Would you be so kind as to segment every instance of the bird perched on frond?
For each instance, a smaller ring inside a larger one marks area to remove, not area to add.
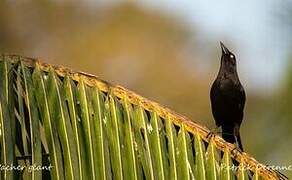
[[[221,41],[220,43],[222,51],[220,68],[217,76],[211,87],[210,95],[212,112],[214,118],[217,126],[222,128],[222,135],[223,139],[230,143],[237,143],[241,151],[243,151],[243,148],[239,132],[241,123],[243,119],[244,109],[246,97],[244,89],[240,82],[237,71],[236,62],[236,58],[234,54],[226,48],[224,44]]]

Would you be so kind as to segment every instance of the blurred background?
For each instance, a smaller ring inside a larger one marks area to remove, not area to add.
[[[0,52],[40,58],[45,62],[64,66],[97,75],[102,79],[121,85],[163,105],[204,125],[211,129],[215,127],[210,108],[209,95],[209,89],[218,72],[221,52],[219,41],[223,42],[236,55],[240,79],[246,90],[247,98],[244,121],[241,130],[242,141],[246,151],[264,164],[286,166],[292,165],[292,54],[292,0],[265,0],[237,2],[229,0],[223,0],[219,2],[198,0],[194,1],[153,1],[145,0],[137,2],[114,1],[34,0],[0,0]],[[291,178],[292,171],[282,171]]]

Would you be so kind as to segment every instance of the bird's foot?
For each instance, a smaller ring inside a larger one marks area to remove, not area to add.
[[[210,131],[207,135],[207,139],[209,140],[213,138],[218,132],[218,128],[220,127],[217,127],[211,130]]]
[[[207,139],[209,140],[215,136],[215,133],[211,131],[207,134]]]
[[[236,146],[236,147],[231,150],[231,154],[234,154],[235,155],[235,159],[237,158],[238,153],[242,153],[243,151],[239,147]],[[236,150],[236,151],[235,151]],[[235,153],[236,152],[236,153]]]

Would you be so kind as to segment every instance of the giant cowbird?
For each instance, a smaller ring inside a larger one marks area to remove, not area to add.
[[[216,79],[213,83],[211,89],[210,94],[212,113],[216,123],[216,126],[222,128],[222,135],[223,139],[230,143],[237,143],[241,151],[243,151],[240,135],[239,129],[243,119],[243,112],[246,98],[244,89],[240,82],[237,72],[235,55],[226,48],[222,42],[220,42],[221,47],[222,51],[220,68]]]

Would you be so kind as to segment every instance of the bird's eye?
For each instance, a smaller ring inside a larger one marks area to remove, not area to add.
[[[233,59],[234,57],[235,56],[231,54],[230,57],[231,58]]]

